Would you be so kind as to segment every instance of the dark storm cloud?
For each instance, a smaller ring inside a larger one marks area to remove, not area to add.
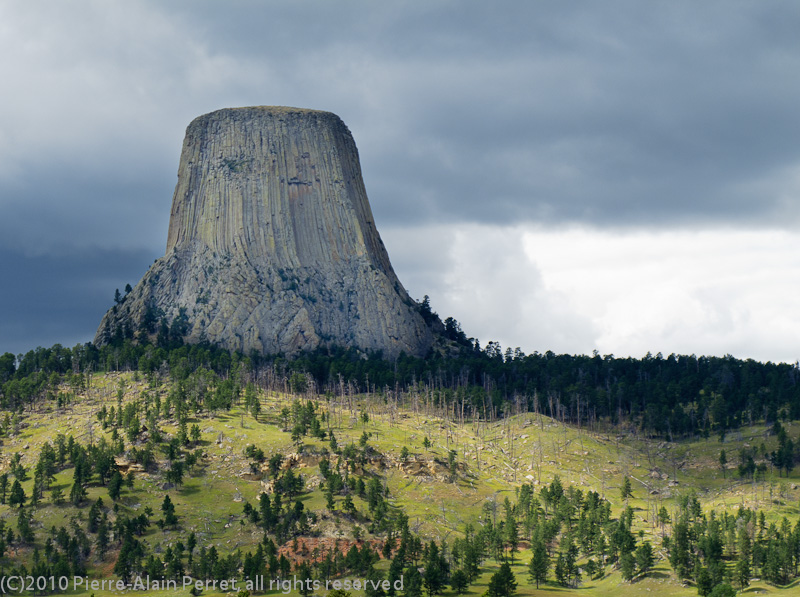
[[[15,254],[11,276],[23,271],[46,273],[54,286],[73,284],[99,291],[91,259],[83,267],[46,269],[67,254],[88,259],[87,246],[114,255],[161,255],[183,131],[193,117],[224,106],[278,104],[325,109],[338,113],[354,132],[377,224],[400,228],[453,223],[579,225],[597,228],[670,228],[692,226],[797,226],[800,188],[800,79],[800,6],[792,2],[465,2],[193,1],[108,3],[87,1],[0,5],[0,53],[13,59],[0,62],[5,91],[0,119],[0,249]],[[22,308],[20,285],[9,287],[4,276],[3,301]],[[3,322],[3,340],[23,341]],[[118,256],[104,272],[125,260]]]
[[[791,172],[800,165],[800,123],[795,107],[800,99],[800,83],[793,75],[800,67],[800,8],[790,3],[721,2],[499,3],[387,3],[383,4],[271,3],[254,9],[250,3],[234,3],[229,11],[209,2],[184,6],[184,16],[227,51],[246,60],[271,64],[271,72],[316,99],[312,87],[318,84],[357,135],[376,215],[391,222],[450,221],[581,223],[597,226],[716,225],[746,222],[767,225],[798,218],[776,190],[792,182]]]
[[[453,91],[447,103],[419,102],[427,107],[404,123],[408,126],[381,167],[384,172],[377,194],[390,199],[379,206],[392,219],[432,213],[432,217],[503,223],[522,220],[556,223],[574,222],[598,226],[715,224],[797,222],[796,205],[787,206],[775,189],[793,182],[789,173],[800,165],[800,122],[796,109],[800,88],[792,74],[800,65],[797,38],[785,22],[800,24],[795,9],[772,15],[774,5],[746,6],[745,14],[730,13],[727,5],[699,12],[669,8],[643,13],[641,3],[630,12],[640,18],[620,18],[620,12],[583,14],[551,31],[551,46],[538,52],[516,41],[530,25],[532,37],[540,37],[538,28],[520,19],[515,37],[497,43],[508,52],[504,62],[454,61],[452,69],[468,71],[446,83]],[[428,95],[438,82],[431,76],[419,95]],[[772,185],[772,194],[764,192],[763,184]]]
[[[41,168],[28,169],[29,181],[0,184],[4,216],[0,221],[0,248],[18,251],[22,254],[58,254],[66,247],[82,249],[92,246],[126,250],[148,248],[148,252],[166,245],[167,221],[164,215],[169,213],[171,197],[166,190],[174,183],[174,174],[168,176],[164,170],[142,169],[142,179],[133,181],[118,173],[116,177],[105,176],[100,172],[75,171],[46,164]],[[87,174],[94,174],[94,179],[87,179]]]
[[[153,254],[142,250],[122,251],[96,248],[77,250],[62,247],[60,251],[33,257],[12,249],[0,248],[0,277],[4,282],[4,290],[0,295],[0,352],[22,353],[38,346],[50,346],[56,342],[66,346],[91,341],[102,316],[113,304],[114,290],[118,288],[123,291],[126,283],[133,284],[141,277],[154,258]]]
[[[396,224],[447,221],[580,223],[595,226],[620,226],[796,222],[797,214],[785,197],[795,192],[793,171],[800,167],[800,119],[795,112],[800,99],[800,36],[800,7],[790,3],[672,2],[668,3],[416,2],[193,2],[135,3],[134,16],[157,32],[144,42],[123,38],[134,50],[113,46],[113,32],[97,33],[98,43],[76,46],[83,59],[94,47],[98,60],[82,69],[75,85],[95,80],[85,70],[114,81],[113,68],[119,64],[118,91],[133,99],[118,114],[120,128],[133,132],[126,151],[158,152],[173,173],[180,141],[176,133],[195,115],[225,105],[276,103],[335,110],[355,132],[376,217]],[[106,129],[88,131],[98,144],[115,134],[113,120],[103,119]],[[174,150],[170,162],[163,133],[168,121]],[[130,122],[141,118],[149,135],[137,134]],[[117,21],[113,14],[95,23],[99,27]],[[69,65],[69,50],[58,64]]]

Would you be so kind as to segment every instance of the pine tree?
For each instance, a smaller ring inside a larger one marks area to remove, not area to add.
[[[506,497],[505,506],[504,536],[505,534],[504,540],[509,546],[509,550],[512,565],[514,562],[514,554],[518,552],[519,536],[517,525],[510,502]]]
[[[452,589],[459,595],[464,594],[469,585],[469,580],[467,575],[462,569],[458,569],[451,575],[451,579],[450,581]]]
[[[652,547],[649,542],[644,542],[636,549],[635,556],[636,562],[639,572],[645,577],[652,567],[654,562],[654,557]]]
[[[297,570],[296,578],[302,582],[299,592],[303,597],[308,597],[314,591],[307,581],[312,578],[312,572],[308,562],[302,562],[300,566]]]
[[[165,526],[171,526],[177,524],[178,519],[175,513],[175,507],[171,500],[170,501],[169,495],[165,495],[164,501],[162,502],[161,509],[164,515],[164,522]]]
[[[568,586],[569,582],[567,574],[566,576],[564,561],[564,555],[559,551],[555,564],[554,573],[556,580],[560,585],[564,586]]]
[[[97,528],[97,536],[95,542],[96,551],[99,558],[103,560],[107,551],[108,551],[109,544],[108,521],[104,512],[99,522]]]
[[[737,560],[734,572],[734,578],[736,582],[740,587],[742,591],[750,584],[751,570],[748,559],[741,557]]]
[[[672,567],[680,578],[690,578],[692,575],[691,560],[692,562],[690,533],[688,523],[682,516],[673,526],[673,532],[672,539],[670,543],[669,560]]]
[[[491,576],[488,587],[486,595],[489,597],[510,597],[516,592],[517,582],[508,562],[504,562],[496,573]]]
[[[703,566],[698,565],[696,573],[696,583],[698,594],[702,597],[707,597],[711,592],[714,586],[713,580],[707,568]]]
[[[10,506],[18,506],[21,508],[23,507],[26,500],[26,496],[24,491],[18,479],[15,479],[12,485],[11,490],[9,497],[8,502]]]
[[[53,486],[51,490],[51,497],[53,504],[58,505],[62,504],[64,500],[64,493],[62,489],[58,486]]]
[[[332,513],[335,509],[335,502],[333,492],[329,483],[326,489],[325,493],[326,501],[326,508]]]
[[[471,540],[467,540],[464,551],[463,568],[471,583],[480,575],[480,566],[482,559],[483,546],[482,539],[479,535],[475,535]]]
[[[736,592],[730,584],[724,583],[720,583],[715,586],[709,594],[709,597],[736,597]]]
[[[404,577],[404,597],[422,597],[423,580],[416,565],[411,565],[406,569]]]
[[[571,535],[566,535],[561,542],[560,549],[563,554],[563,573],[566,586],[571,586],[576,587],[580,581],[580,573],[578,565],[578,557],[579,553]]]
[[[85,456],[82,456],[75,460],[75,467],[73,473],[73,484],[70,491],[70,502],[77,507],[86,497],[85,479],[86,473],[86,465]]]
[[[620,490],[621,494],[621,498],[624,500],[628,500],[629,498],[633,497],[632,488],[631,482],[629,476],[624,476],[623,484]]]
[[[399,580],[403,574],[403,570],[405,563],[404,549],[399,549],[392,561],[388,573],[388,579],[390,583],[387,594],[393,597],[396,595],[396,590],[394,585],[395,581]]]
[[[8,473],[0,474],[0,503],[4,505],[6,504],[6,496],[8,489]]]
[[[90,533],[96,533],[100,522],[103,504],[102,499],[98,497],[98,500],[93,503],[89,510],[88,516],[87,529]]]
[[[123,479],[121,475],[118,470],[114,470],[109,481],[108,486],[108,493],[112,500],[115,501],[120,497],[121,491],[123,484]]]
[[[32,519],[32,513],[24,508],[20,507],[17,524],[17,533],[22,540],[28,543],[32,543],[35,537],[33,529],[31,525]]]
[[[635,575],[636,569],[636,562],[632,553],[628,552],[622,554],[619,563],[620,571],[623,579],[627,581],[632,580]]]
[[[536,582],[536,588],[539,589],[539,584],[545,582],[547,577],[547,573],[550,565],[550,559],[543,541],[539,538],[532,547],[533,554],[529,566],[529,571],[530,579]]]
[[[187,561],[190,568],[193,560],[193,552],[197,544],[196,534],[193,530],[189,535],[187,539]]]
[[[658,512],[657,517],[658,522],[661,528],[663,534],[665,525],[671,523],[671,518],[665,506],[661,506]]]
[[[448,564],[443,554],[440,554],[439,548],[433,540],[428,547],[428,552],[425,564],[425,569],[423,577],[423,583],[430,596],[439,594],[448,581],[449,573]]]

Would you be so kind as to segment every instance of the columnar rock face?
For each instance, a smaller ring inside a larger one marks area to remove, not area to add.
[[[233,350],[294,353],[332,344],[382,351],[392,358],[403,352],[422,356],[432,345],[434,334],[395,274],[374,223],[360,170],[357,148],[348,129],[336,115],[326,112],[278,107],[224,109],[197,118],[187,127],[172,206],[166,254],[158,259],[127,297],[104,316],[94,340],[96,344],[106,343],[117,333],[156,333],[159,321],[166,321],[190,343],[206,340]]]

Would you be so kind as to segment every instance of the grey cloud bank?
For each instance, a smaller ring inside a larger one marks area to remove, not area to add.
[[[800,189],[800,80],[800,6],[789,2],[672,2],[668,3],[450,2],[349,3],[309,2],[135,2],[120,4],[85,1],[1,6],[0,75],[7,82],[0,121],[0,249],[4,252],[0,350],[18,352],[42,344],[88,340],[115,287],[135,282],[163,249],[183,130],[194,116],[225,106],[279,104],[330,110],[342,117],[354,134],[378,228],[399,239],[419,237],[421,230],[439,231],[426,241],[431,254],[449,254],[451,258],[425,260],[389,249],[401,279],[430,281],[416,294],[447,294],[447,280],[470,281],[469,265],[497,246],[494,286],[518,293],[516,317],[539,324],[540,334],[522,349],[581,351],[601,337],[597,324],[568,312],[537,320],[523,297],[539,296],[528,304],[560,305],[542,277],[522,267],[520,246],[482,240],[478,257],[463,231],[480,235],[483,226],[665,231],[796,229]],[[446,302],[471,335],[493,334],[469,330],[469,319],[494,307],[475,298]],[[514,278],[515,267],[530,274],[522,283]]]

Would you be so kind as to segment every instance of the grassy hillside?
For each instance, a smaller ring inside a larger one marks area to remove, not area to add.
[[[763,463],[763,452],[777,450],[778,438],[765,427],[746,427],[724,438],[674,442],[649,439],[621,426],[603,433],[572,427],[536,413],[520,413],[495,422],[469,421],[459,424],[416,407],[412,396],[401,406],[379,394],[321,398],[258,390],[259,415],[250,414],[242,397],[229,409],[187,414],[186,425],[200,427],[200,440],[183,442],[182,450],[200,457],[177,484],[168,481],[169,459],[165,446],[182,432],[174,412],[157,421],[161,437],[152,467],[146,471],[131,461],[132,449],[142,449],[153,434],[142,414],[140,432],[132,441],[121,428],[102,424],[98,412],[155,399],[166,400],[173,388],[169,383],[149,384],[136,374],[94,374],[89,385],[60,406],[51,400],[6,417],[0,451],[0,473],[7,473],[11,488],[15,453],[28,475],[21,485],[29,501],[34,491],[34,469],[46,443],[54,445],[59,434],[85,445],[124,443],[115,467],[124,472],[134,469],[133,488],[123,486],[118,500],[110,498],[108,486],[94,476],[86,482],[86,497],[74,506],[69,498],[75,472],[68,462],[59,465],[48,488],[32,512],[33,540],[11,540],[2,559],[5,573],[23,564],[30,573],[58,528],[86,527],[91,505],[100,497],[109,523],[149,512],[151,524],[141,538],[149,554],[162,556],[194,532],[198,548],[214,546],[220,555],[255,551],[265,535],[243,512],[244,504],[258,506],[260,493],[269,488],[268,459],[277,452],[286,456],[282,468],[303,476],[305,489],[298,497],[306,512],[316,514],[306,530],[279,545],[279,553],[296,563],[331,549],[346,552],[354,545],[372,542],[377,551],[386,539],[385,532],[375,530],[376,521],[366,499],[353,492],[354,512],[345,512],[342,495],[335,495],[335,510],[328,508],[320,459],[348,466],[332,452],[329,435],[332,430],[340,447],[369,445],[369,459],[350,468],[352,478],[377,479],[388,494],[389,513],[405,512],[411,532],[451,547],[470,522],[477,527],[502,518],[505,497],[516,503],[521,485],[529,484],[537,494],[558,476],[565,487],[597,492],[611,503],[611,516],[617,519],[628,505],[633,510],[632,533],[655,548],[656,564],[645,577],[625,582],[616,566],[610,564],[598,579],[585,574],[578,588],[556,586],[551,568],[549,581],[536,590],[526,571],[531,554],[529,541],[522,539],[513,563],[518,595],[584,594],[597,595],[627,594],[696,595],[698,589],[678,579],[668,562],[660,538],[671,529],[658,523],[657,512],[664,506],[674,521],[681,499],[695,494],[705,512],[734,511],[741,507],[764,511],[767,524],[788,516],[794,527],[800,503],[798,474],[781,475],[770,468],[751,479],[743,479],[735,471],[741,449],[756,448],[758,462]],[[325,440],[308,434],[293,438],[285,413],[312,399],[326,435]],[[102,558],[93,544],[85,561],[87,576],[96,579],[112,579],[121,546],[116,536]],[[466,595],[482,595],[501,563],[488,557]],[[19,507],[0,505],[0,519],[18,535]],[[794,594],[796,587],[778,588],[757,580],[746,590],[751,593]],[[159,528],[165,494],[174,505],[179,522]],[[266,459],[261,464],[244,454],[248,445],[262,449]],[[631,480],[633,495],[623,500],[620,489],[626,476]],[[187,589],[147,591],[147,594],[186,595]],[[113,590],[79,590],[79,594],[111,595]],[[724,472],[720,465],[719,454],[724,449],[729,460]],[[387,572],[389,559],[378,560],[375,568]],[[63,494],[63,503],[54,503],[53,489]],[[786,425],[788,436],[795,437],[798,430]],[[205,596],[228,593],[206,589]],[[448,586],[443,595],[456,595]]]

